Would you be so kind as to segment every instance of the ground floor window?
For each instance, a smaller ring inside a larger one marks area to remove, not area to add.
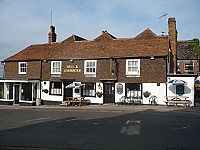
[[[32,101],[32,83],[22,83],[21,88],[21,100],[30,101]]]
[[[141,91],[142,87],[142,84],[140,83],[126,83],[125,86],[126,91],[125,92],[127,93],[125,93],[127,97],[137,98],[141,98],[142,96],[142,89]]]
[[[6,95],[8,100],[11,99],[9,100],[13,99],[13,83],[6,83]]]
[[[82,88],[82,96],[85,97],[95,97],[96,87],[96,83],[86,82],[87,83],[81,83],[86,85]]]
[[[50,95],[62,95],[62,82],[50,82]]]
[[[4,99],[4,83],[1,82],[0,85],[0,99]]]
[[[176,94],[179,94],[177,95],[182,96],[184,93],[184,85],[177,85],[176,88]]]

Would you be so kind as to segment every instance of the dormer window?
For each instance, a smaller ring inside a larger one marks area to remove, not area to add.
[[[27,62],[19,62],[19,72],[17,73],[22,74],[26,74],[27,70]]]

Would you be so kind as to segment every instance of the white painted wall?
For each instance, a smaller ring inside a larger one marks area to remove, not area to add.
[[[53,95],[49,95],[49,92],[47,94],[43,92],[41,92],[41,99],[51,101],[63,101],[64,86],[62,83],[62,88],[63,86],[62,91],[62,95],[61,96]],[[51,83],[48,81],[44,81],[42,82],[41,83],[41,90],[48,89],[48,92],[49,90],[50,91],[49,87],[51,86],[49,84]],[[43,83],[46,82],[46,85]]]
[[[166,90],[166,84],[164,83],[160,83],[160,86],[157,86],[157,83],[143,83],[143,92],[146,92],[147,91],[151,93],[151,96],[155,95],[157,98],[158,104],[162,104],[160,105],[164,104],[165,106],[165,104],[164,100],[165,102]],[[151,97],[145,98],[143,95],[143,104],[149,104],[149,98]]]
[[[194,106],[194,87],[195,77],[168,77],[167,80],[168,81],[175,79],[179,80],[183,80],[183,81],[187,82],[187,85],[184,85],[184,93],[186,93],[181,96],[186,96],[190,97],[187,99],[190,100],[190,106]],[[176,87],[175,85],[171,85],[167,84],[167,96],[176,96]]]
[[[100,99],[96,94],[96,97],[86,97],[84,98],[88,100],[92,103],[99,104],[103,104],[103,94],[102,96]],[[102,92],[103,93],[103,83],[101,83],[97,82],[96,85],[96,92]],[[100,83],[100,88],[99,86]]]

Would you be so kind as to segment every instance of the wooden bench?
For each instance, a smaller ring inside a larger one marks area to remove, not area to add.
[[[166,96],[166,101],[164,101],[166,104],[166,106],[169,106],[170,103],[176,104],[177,107],[177,104],[183,104],[185,108],[188,106],[189,106],[189,100],[186,99],[190,97],[180,96],[181,97],[173,96]]]
[[[85,100],[85,97],[75,97],[71,98],[73,97],[69,97],[65,99],[67,100],[65,101],[64,101],[59,105],[63,106],[67,106],[67,107],[71,105],[74,106],[77,104],[81,107],[83,103],[85,107],[85,104],[86,106],[87,100]]]

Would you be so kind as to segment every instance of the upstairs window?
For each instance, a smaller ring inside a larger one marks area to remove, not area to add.
[[[61,61],[52,61],[51,64],[51,74],[61,74]]]
[[[185,62],[184,65],[185,72],[194,72],[194,64],[191,60],[190,62]]]
[[[140,60],[138,59],[127,59],[126,62],[126,75],[131,75],[129,76],[134,75],[132,76],[137,75],[135,76],[139,75],[140,75]]]
[[[96,65],[97,61],[95,60],[85,60],[84,65],[84,74],[88,77],[96,77]]]
[[[27,70],[27,62],[19,62],[19,74],[26,74]]]

